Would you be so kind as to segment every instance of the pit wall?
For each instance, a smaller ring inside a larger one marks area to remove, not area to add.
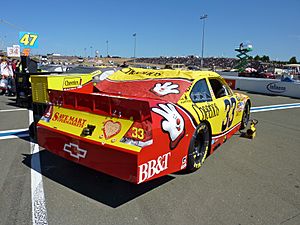
[[[252,92],[265,94],[272,95],[288,96],[289,97],[300,98],[300,82],[283,82],[279,80],[270,79],[254,78],[247,78],[231,76],[223,76],[226,81],[233,90],[237,90],[250,91]]]

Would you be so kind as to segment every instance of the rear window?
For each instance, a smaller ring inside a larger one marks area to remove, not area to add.
[[[199,102],[203,102],[210,101],[212,100],[207,83],[205,79],[202,79],[198,81],[197,82],[193,87],[191,92],[190,95],[191,100],[195,103]]]

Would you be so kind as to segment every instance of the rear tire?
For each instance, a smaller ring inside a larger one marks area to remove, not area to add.
[[[242,130],[246,128],[248,124],[250,116],[250,106],[249,102],[246,102],[243,113],[241,123],[240,130]]]
[[[32,122],[29,127],[29,134],[30,138],[34,141],[36,141],[36,126],[35,122]]]
[[[188,152],[188,161],[186,171],[191,172],[195,171],[200,168],[208,154],[210,145],[210,132],[209,128],[207,124],[203,122],[201,122],[196,129],[191,140]]]

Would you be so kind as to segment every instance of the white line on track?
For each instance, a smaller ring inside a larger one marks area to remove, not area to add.
[[[287,109],[296,108],[300,108],[300,103],[292,103],[288,104],[272,105],[265,106],[251,107],[251,113],[260,112],[269,111],[278,110]]]
[[[8,112],[21,111],[26,111],[29,109],[20,108],[16,108],[18,109],[10,109],[4,110],[0,110],[0,112]]]
[[[22,138],[27,137],[30,135],[28,134],[22,134],[18,135],[11,135],[0,137],[0,140],[12,139],[17,138]]]
[[[16,129],[8,130],[0,131],[0,134],[7,133],[12,133],[10,132],[16,133],[26,131],[28,131],[28,128],[25,128],[21,129]]]
[[[39,151],[39,146],[31,141],[30,143],[31,151],[31,187],[32,209],[32,221],[33,225],[39,225],[41,224],[46,225],[48,224],[47,219],[47,213],[44,193],[42,177],[41,173],[41,169]],[[29,123],[31,124],[33,121],[33,113],[30,109],[29,114]]]
[[[28,129],[29,128],[24,128],[22,129],[18,129],[8,130],[0,131],[0,140],[11,139],[18,138],[27,137],[29,136]]]

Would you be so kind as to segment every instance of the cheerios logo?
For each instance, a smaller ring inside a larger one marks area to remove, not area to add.
[[[82,79],[79,77],[75,77],[77,78],[65,78],[63,82],[63,88],[70,88],[79,87],[77,86],[81,85]]]

